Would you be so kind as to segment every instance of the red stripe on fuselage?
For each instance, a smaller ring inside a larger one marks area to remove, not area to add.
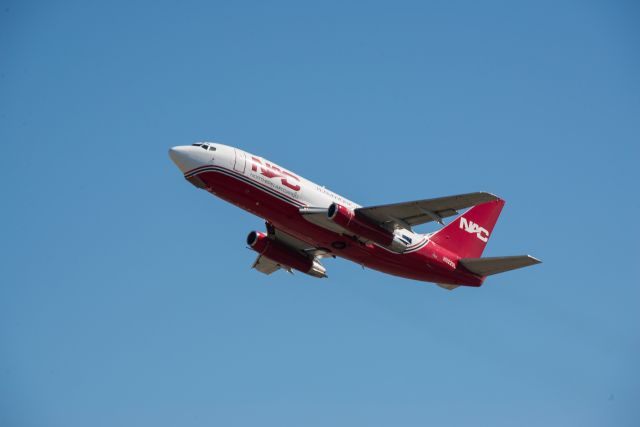
[[[291,203],[300,207],[307,206],[305,203],[261,182],[255,180],[243,174],[236,171],[219,166],[205,166],[193,170],[185,174],[185,178],[189,179],[189,178],[200,175],[204,172],[211,171],[216,171],[220,173],[226,174],[231,176],[250,185],[256,186],[268,193],[273,193],[278,197],[282,198]]]

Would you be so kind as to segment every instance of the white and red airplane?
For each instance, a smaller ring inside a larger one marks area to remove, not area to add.
[[[294,269],[315,277],[326,277],[325,268],[320,262],[322,258],[339,256],[375,270],[415,280],[433,282],[449,290],[461,285],[479,287],[487,276],[539,263],[537,259],[528,255],[480,258],[505,202],[493,194],[481,192],[378,206],[363,207],[319,185],[313,183],[265,159],[235,148],[217,143],[204,142],[170,148],[170,157],[190,183],[266,220],[266,232],[251,231],[247,238],[248,245],[259,254],[252,267],[263,273],[270,274],[281,268],[290,272]],[[433,233],[419,235],[411,227],[435,220],[444,227]],[[467,208],[471,208],[446,226],[442,220]]]

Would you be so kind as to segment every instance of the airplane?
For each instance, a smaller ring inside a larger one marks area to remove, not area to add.
[[[480,258],[506,201],[486,191],[400,203],[363,207],[270,161],[237,148],[213,142],[199,142],[189,145],[172,147],[168,154],[189,183],[266,220],[266,231],[250,231],[245,241],[258,255],[251,268],[268,275],[280,269],[290,272],[294,270],[319,278],[327,277],[325,268],[321,262],[324,257],[340,257],[378,271],[405,278],[434,283],[443,288],[451,290],[460,286],[480,287],[488,276],[540,263],[538,259],[528,255]],[[439,223],[443,228],[423,235],[414,231],[412,227],[429,222]],[[459,216],[446,225],[443,220],[455,215]],[[459,215],[459,211],[468,208],[466,212]]]

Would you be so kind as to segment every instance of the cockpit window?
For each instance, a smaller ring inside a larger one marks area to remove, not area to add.
[[[204,149],[204,150],[215,151],[216,151],[216,147],[215,147],[209,143],[193,143],[192,146],[200,147]]]

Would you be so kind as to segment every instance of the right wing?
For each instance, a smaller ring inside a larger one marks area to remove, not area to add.
[[[384,205],[355,208],[356,214],[386,229],[403,228],[411,230],[412,226],[434,221],[444,224],[441,219],[459,214],[458,210],[465,209],[479,204],[498,199],[495,195],[484,192],[466,194]],[[345,231],[327,217],[327,208],[311,207],[302,207],[299,212],[305,219],[319,226],[341,234]]]
[[[479,204],[498,199],[498,197],[492,194],[484,192],[477,192],[458,195],[399,203],[366,207],[354,209],[356,213],[380,225],[388,224],[392,224],[409,229],[413,226],[433,221],[442,223],[442,218],[457,215],[459,210],[468,208]]]

